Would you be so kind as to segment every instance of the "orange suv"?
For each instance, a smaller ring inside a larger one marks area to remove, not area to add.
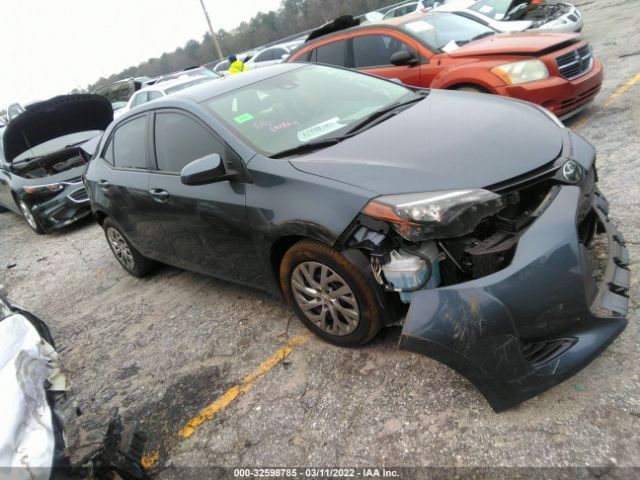
[[[599,93],[603,79],[603,70],[600,61],[593,57],[590,45],[578,34],[548,33],[499,33],[489,27],[454,13],[443,13],[407,16],[378,23],[339,29],[346,24],[343,18],[311,34],[308,40],[288,58],[288,62],[312,62],[343,66],[388,78],[401,80],[405,84],[420,87],[469,90],[491,93],[529,101],[543,106],[561,118],[566,118],[578,112]]]

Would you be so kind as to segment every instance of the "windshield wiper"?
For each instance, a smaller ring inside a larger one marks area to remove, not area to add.
[[[420,93],[415,97],[403,102],[397,102],[374,112],[357,123],[345,133],[345,136],[351,136],[363,129],[365,127],[370,127],[387,119],[399,113],[397,110],[402,107],[408,106],[414,103],[416,103],[424,99],[429,92],[424,93]]]
[[[455,42],[460,46],[465,45],[474,41],[490,36],[495,35],[496,32],[490,31],[488,31],[475,36],[468,40]]]
[[[270,155],[270,157],[275,159],[298,154],[306,153],[334,145],[348,137],[342,136],[340,137],[335,137],[313,140],[285,150]]]
[[[355,135],[366,126],[371,127],[374,123],[379,123],[397,114],[397,110],[402,107],[408,106],[425,98],[429,94],[429,90],[421,90],[416,92],[417,96],[405,101],[394,103],[380,110],[374,112],[364,119],[357,123],[344,134],[336,137],[322,138],[305,143],[270,155],[270,158],[280,158],[292,155],[306,153],[331,146]]]

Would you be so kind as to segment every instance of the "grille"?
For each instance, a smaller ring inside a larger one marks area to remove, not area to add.
[[[72,192],[68,195],[69,198],[76,202],[81,202],[86,201],[88,200],[88,196],[85,188],[81,188]]]
[[[591,47],[587,44],[577,49],[560,56],[556,57],[556,61],[560,74],[565,78],[570,80],[578,77],[590,71],[593,65],[593,59]]]
[[[522,352],[526,361],[534,367],[537,367],[549,362],[564,353],[576,343],[576,339],[570,338],[568,339],[561,339],[543,342],[529,343],[522,344]]]

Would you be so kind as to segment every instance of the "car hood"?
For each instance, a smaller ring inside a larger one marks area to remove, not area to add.
[[[4,152],[6,160],[10,162],[22,153],[47,141],[73,133],[94,130],[104,130],[113,121],[113,110],[108,100],[99,95],[82,94],[60,96],[32,105],[6,127],[3,137]]]
[[[528,20],[506,21],[502,21],[490,20],[490,26],[502,32],[520,32],[524,31],[528,29],[532,26],[533,22]]]
[[[449,53],[450,57],[463,57],[470,56],[507,54],[522,55],[542,54],[563,48],[579,41],[581,37],[581,34],[547,33],[531,32],[533,33],[503,33],[494,35],[475,41],[463,46],[456,50]]]
[[[380,194],[387,194],[487,187],[529,172],[554,160],[562,152],[562,129],[543,112],[536,107],[523,102],[474,93],[432,90],[427,98],[397,115],[349,139],[330,147],[289,160],[299,170],[356,186]]]

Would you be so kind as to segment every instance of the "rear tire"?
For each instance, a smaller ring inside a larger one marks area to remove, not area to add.
[[[382,328],[382,316],[375,292],[362,273],[336,250],[319,242],[310,240],[301,240],[290,248],[283,257],[280,269],[280,283],[283,294],[296,314],[303,324],[322,339],[335,345],[346,347],[361,346],[370,341]]]
[[[30,207],[22,200],[18,201],[18,206],[25,220],[29,226],[36,234],[40,235],[45,233],[43,229],[35,217],[32,213]]]
[[[109,247],[121,266],[130,274],[141,279],[149,273],[156,267],[157,263],[141,255],[131,244],[119,227],[111,219],[107,217],[102,224]]]

